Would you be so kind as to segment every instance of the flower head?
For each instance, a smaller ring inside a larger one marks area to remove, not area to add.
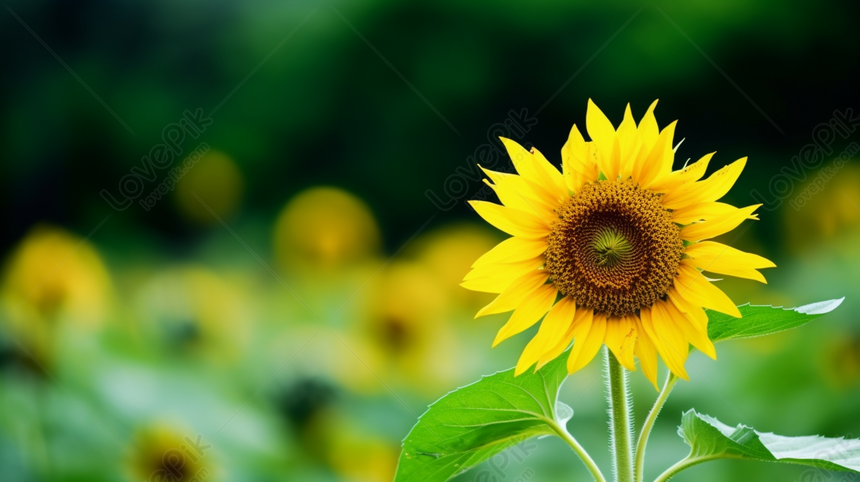
[[[484,171],[490,179],[485,181],[496,193],[503,205],[473,200],[470,205],[487,221],[511,236],[476,261],[461,285],[472,290],[499,294],[492,302],[478,312],[478,316],[514,311],[508,322],[499,330],[493,346],[543,320],[538,331],[523,352],[516,369],[517,375],[535,364],[538,369],[573,345],[567,362],[570,374],[586,365],[604,343],[627,369],[635,370],[634,355],[647,377],[656,385],[657,353],[674,374],[688,380],[685,364],[690,344],[715,359],[715,349],[707,334],[707,308],[737,317],[741,315],[732,301],[702,271],[765,281],[757,269],[775,266],[770,260],[709,240],[734,229],[746,219],[757,219],[757,205],[741,208],[718,202],[737,180],[747,160],[742,158],[701,180],[714,153],[707,154],[689,166],[673,171],[675,122],[659,131],[654,115],[655,101],[638,124],[633,119],[629,104],[617,130],[593,102],[589,101],[586,120],[588,142],[574,125],[562,150],[561,173],[536,149],[528,151],[511,140],[502,138],[518,174]]]

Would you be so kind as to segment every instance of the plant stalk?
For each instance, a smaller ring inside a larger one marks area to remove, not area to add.
[[[679,473],[684,470],[699,464],[713,460],[728,458],[739,458],[741,457],[721,454],[719,455],[696,457],[688,456],[671,467],[658,477],[656,478],[654,482],[666,482]]]
[[[611,447],[614,463],[616,482],[633,482],[633,466],[631,420],[632,410],[626,373],[624,369],[609,349],[605,347],[610,409]]]
[[[653,407],[647,417],[639,436],[635,456],[634,474],[636,482],[642,482],[644,478],[644,461],[646,448],[649,436],[655,422],[667,399],[674,387],[678,379],[676,375],[670,372],[662,389]]]
[[[599,468],[590,456],[574,437],[561,427],[553,425],[560,437],[574,450],[584,463],[596,482],[606,482],[606,480]]]

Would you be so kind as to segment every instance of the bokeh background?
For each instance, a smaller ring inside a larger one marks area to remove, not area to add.
[[[687,408],[785,435],[860,435],[860,283],[860,168],[855,117],[860,117],[858,11],[850,2],[703,1],[693,2],[408,2],[10,1],[0,12],[0,183],[3,267],[0,294],[0,461],[4,480],[391,481],[402,439],[428,403],[460,385],[513,365],[528,336],[522,335],[491,351],[490,342],[505,316],[471,319],[488,297],[457,286],[477,256],[503,238],[468,209],[465,200],[487,197],[473,171],[476,161],[508,171],[496,134],[537,146],[556,163],[572,123],[583,124],[587,99],[592,97],[616,124],[629,101],[637,120],[656,97],[661,126],[679,118],[677,165],[716,149],[712,170],[745,155],[751,162],[727,200],[740,206],[764,201],[760,220],[722,239],[776,261],[767,285],[729,279],[720,284],[738,302],[794,306],[846,295],[843,307],[812,325],[775,336],[720,345],[718,363],[696,353],[690,359],[692,382],[680,384],[656,425],[646,470],[650,478],[687,453],[675,427]],[[559,440],[540,440],[527,456],[487,463],[456,480],[556,481],[588,478],[586,471]],[[561,397],[576,410],[569,428],[608,472],[606,417],[599,362],[568,379]],[[725,461],[689,470],[676,480],[818,480],[804,468]],[[178,155],[166,168],[147,171],[141,161],[167,134]],[[642,376],[632,377],[640,422],[656,395]],[[197,128],[177,140],[177,126],[199,111]],[[798,169],[793,157],[819,154]],[[118,211],[126,193],[135,201]],[[185,171],[172,170],[194,155]]]

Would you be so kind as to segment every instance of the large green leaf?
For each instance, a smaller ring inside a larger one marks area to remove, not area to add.
[[[843,302],[843,298],[814,303],[795,308],[786,309],[781,307],[744,305],[738,307],[743,318],[736,318],[711,310],[707,312],[709,317],[708,330],[709,338],[714,342],[732,339],[739,339],[755,337],[776,333],[801,326],[816,318],[834,310]]]
[[[747,426],[730,427],[709,416],[698,413],[694,410],[690,410],[683,415],[679,433],[691,448],[686,465],[690,466],[700,462],[722,458],[745,459],[806,465],[823,469],[856,472],[860,473],[860,440],[814,436],[788,437],[758,432]]]
[[[394,482],[442,482],[510,447],[532,437],[559,434],[573,413],[571,408],[557,400],[558,391],[567,374],[566,357],[561,356],[534,373],[528,372],[514,378],[514,368],[484,377],[479,381],[451,392],[431,405],[405,439]]]

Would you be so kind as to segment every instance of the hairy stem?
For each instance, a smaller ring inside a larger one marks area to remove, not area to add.
[[[634,473],[636,482],[642,482],[644,478],[644,463],[646,447],[650,433],[656,420],[666,401],[677,381],[678,377],[670,372],[668,377],[654,405],[648,415],[640,433],[636,449],[635,458]]]
[[[611,434],[611,447],[614,463],[616,482],[633,482],[633,467],[631,421],[631,406],[626,373],[624,369],[607,347],[605,351],[610,405],[609,409]]]

